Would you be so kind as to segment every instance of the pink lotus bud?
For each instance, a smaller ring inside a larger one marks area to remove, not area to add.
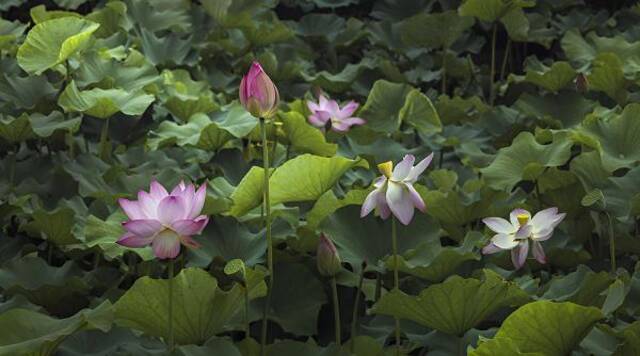
[[[335,276],[342,268],[341,264],[341,260],[337,250],[333,242],[324,234],[321,233],[317,250],[317,267],[321,275],[329,277]]]
[[[248,73],[242,78],[239,90],[239,96],[241,103],[247,111],[257,118],[269,118],[276,113],[279,102],[279,93],[277,88],[266,73],[264,71],[259,63],[254,61]]]

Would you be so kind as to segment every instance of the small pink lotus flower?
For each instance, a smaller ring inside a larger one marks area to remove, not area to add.
[[[323,233],[321,233],[317,249],[317,268],[321,275],[329,277],[335,276],[342,268],[340,256],[333,242]]]
[[[546,257],[542,246],[540,242],[547,240],[552,236],[554,228],[563,220],[566,215],[565,213],[558,214],[558,210],[555,206],[541,211],[537,213],[531,219],[531,214],[527,210],[521,209],[515,209],[510,214],[510,222],[502,218],[496,217],[490,217],[482,220],[488,228],[497,233],[491,238],[491,242],[482,249],[483,254],[490,254],[505,250],[511,250],[511,255],[512,261],[516,269],[522,268],[527,258],[529,250],[529,239],[532,243],[532,252],[535,259],[542,264],[546,263]]]
[[[119,204],[130,220],[122,224],[127,231],[116,243],[129,247],[143,247],[151,244],[156,257],[162,259],[173,259],[180,253],[180,244],[197,249],[200,245],[190,236],[200,234],[209,221],[208,217],[200,214],[203,208],[206,196],[206,184],[201,185],[197,191],[193,184],[186,185],[182,181],[169,193],[159,182],[152,181],[149,193],[142,191],[138,192],[138,202],[125,199],[119,199]]]
[[[349,130],[352,125],[362,125],[366,123],[364,119],[352,116],[359,106],[355,101],[351,101],[342,108],[340,108],[336,100],[330,100],[321,94],[318,103],[307,101],[307,106],[312,113],[308,119],[312,125],[321,128],[329,125],[332,130],[338,132],[345,132]]]
[[[277,88],[258,62],[254,61],[248,73],[242,79],[240,84],[239,93],[240,102],[250,114],[257,118],[269,118],[276,113],[279,102],[279,93]]]
[[[391,161],[379,164],[378,168],[383,175],[375,180],[374,186],[377,188],[371,192],[366,198],[361,209],[361,218],[367,215],[375,208],[377,208],[379,215],[384,219],[388,218],[391,213],[404,225],[408,225],[412,220],[414,213],[414,207],[423,212],[426,208],[425,204],[418,192],[414,189],[413,185],[417,180],[419,175],[428,167],[433,157],[433,152],[413,167],[416,158],[408,153],[404,158],[394,169]]]

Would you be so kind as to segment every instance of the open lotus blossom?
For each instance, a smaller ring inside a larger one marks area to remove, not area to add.
[[[359,106],[359,104],[354,101],[350,101],[341,109],[337,101],[328,99],[322,94],[319,97],[319,102],[307,101],[307,105],[312,114],[308,118],[310,123],[314,126],[319,127],[325,127],[329,126],[330,129],[337,132],[345,132],[349,130],[352,125],[362,125],[366,123],[364,119],[352,116]]]
[[[375,189],[366,197],[361,209],[361,218],[367,215],[377,207],[378,214],[384,219],[388,218],[391,213],[404,225],[408,225],[412,220],[414,213],[414,207],[423,212],[426,208],[424,202],[419,194],[412,185],[417,181],[419,175],[427,168],[433,157],[433,152],[414,167],[415,157],[409,154],[394,168],[391,161],[379,164],[378,168],[383,175],[374,182]]]
[[[129,218],[123,225],[127,231],[116,243],[129,247],[143,247],[151,244],[156,257],[162,259],[173,259],[179,254],[181,244],[194,248],[200,247],[198,243],[191,238],[191,236],[200,234],[208,222],[208,217],[200,214],[205,202],[206,192],[206,184],[201,185],[196,191],[194,184],[185,185],[182,181],[169,193],[159,182],[153,181],[150,186],[150,192],[142,191],[138,192],[138,201],[119,199],[119,204]]]
[[[277,88],[258,62],[254,61],[248,73],[242,78],[239,90],[239,97],[241,103],[247,111],[257,118],[269,118],[276,113],[279,102],[279,93]]]
[[[552,236],[554,228],[563,220],[566,215],[565,213],[558,214],[558,210],[555,206],[541,211],[535,214],[532,219],[529,211],[522,209],[515,209],[510,214],[510,221],[499,217],[491,217],[482,219],[486,226],[497,234],[491,238],[491,242],[481,250],[485,254],[490,254],[505,250],[511,250],[511,256],[514,266],[518,269],[523,266],[527,258],[531,244],[532,253],[535,259],[542,264],[546,263],[546,257],[541,242],[547,240]]]

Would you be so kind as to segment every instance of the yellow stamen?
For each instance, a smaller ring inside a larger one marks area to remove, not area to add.
[[[388,178],[391,178],[393,167],[393,163],[392,161],[388,161],[383,163],[378,164],[378,168],[381,173]]]
[[[520,226],[523,226],[527,224],[529,220],[529,215],[527,214],[518,214],[517,217],[518,223],[519,221]]]

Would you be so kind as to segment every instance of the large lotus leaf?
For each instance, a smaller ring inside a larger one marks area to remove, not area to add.
[[[16,118],[9,116],[4,117],[0,114],[0,138],[5,140],[11,143],[18,143],[27,140],[33,136],[33,132],[30,125],[29,116],[25,113]]]
[[[526,0],[466,0],[458,9],[460,16],[473,16],[485,22],[490,22],[501,21],[504,25],[510,37],[515,40],[520,41],[526,41],[529,28],[529,22],[522,9],[529,7],[533,7],[536,1]]]
[[[146,60],[142,54],[133,49],[129,49],[128,54],[122,53],[120,57],[109,54],[106,50],[92,51],[85,51],[82,56],[82,64],[74,75],[74,81],[78,87],[97,86],[104,89],[117,88],[130,92],[134,92],[142,89],[147,86],[160,81],[157,69]]]
[[[91,248],[97,245],[101,250],[104,257],[111,260],[118,257],[122,257],[126,251],[133,251],[145,261],[152,260],[154,257],[152,250],[149,248],[130,248],[117,244],[116,241],[126,232],[122,226],[122,222],[126,221],[127,217],[122,212],[116,212],[108,217],[105,221],[95,216],[90,215],[86,218],[84,230],[84,239],[83,244],[79,245],[80,248]]]
[[[513,340],[520,351],[525,352],[536,352],[551,356],[563,356],[569,354],[589,332],[595,323],[604,317],[599,309],[592,307],[586,307],[568,302],[558,303],[547,301],[538,301],[524,305],[507,317],[496,335],[496,339],[505,338]]]
[[[228,291],[223,291],[218,287],[217,280],[202,269],[194,268],[183,269],[175,278],[173,288],[173,296],[174,310],[173,320],[175,340],[177,344],[202,344],[216,334],[234,327],[230,323],[233,317],[244,309],[244,288],[237,284]],[[115,303],[116,317],[117,324],[143,331],[147,335],[161,337],[168,340],[168,325],[169,281],[164,279],[153,279],[149,277],[142,277]],[[266,287],[261,273],[251,274],[251,279],[248,283],[250,300],[265,295]]]
[[[148,139],[146,143],[150,149],[156,150],[160,147],[175,144],[181,147],[186,146],[192,146],[212,151],[215,151],[232,138],[231,134],[227,131],[222,129],[206,115],[201,113],[191,116],[187,123],[183,124],[176,123],[168,120],[161,122],[157,129],[151,133],[155,136]]]
[[[220,111],[211,114],[212,119],[222,128],[230,133],[237,138],[243,138],[251,133],[258,124],[258,120],[254,117],[242,106],[237,102],[235,102]]]
[[[282,114],[280,117],[283,123],[283,129],[292,149],[302,153],[309,153],[321,156],[325,156],[329,157],[335,155],[338,145],[326,142],[326,138],[320,130],[310,125],[302,114],[293,111]]]
[[[477,348],[469,352],[469,356],[547,356],[543,353],[537,352],[521,352],[516,342],[507,338],[493,338],[480,343]]]
[[[622,64],[623,72],[627,75],[634,76],[640,66],[640,56],[638,55],[640,48],[640,44],[635,41],[628,41],[625,37],[618,35],[611,37],[600,37],[595,32],[591,32],[584,38],[577,29],[571,29],[565,33],[561,41],[561,45],[568,58],[582,68],[586,68],[600,55],[607,53],[605,56],[612,54],[616,56]]]
[[[18,50],[17,57],[19,65],[26,71],[33,74],[39,74],[67,60],[70,56],[86,47],[92,35],[99,27],[97,23],[79,18],[71,17],[64,17],[43,22],[38,24],[30,30],[25,41]]]
[[[613,355],[618,356],[630,356],[637,355],[640,351],[640,321],[635,321],[627,326],[621,330],[615,330],[605,325],[605,332],[613,335],[619,340],[617,348]]]
[[[283,340],[267,345],[267,355],[290,356],[306,355],[307,356],[346,356],[350,354],[334,344],[324,347],[318,346],[312,338],[305,342],[292,340]],[[240,350],[243,356],[256,356],[260,355],[260,345],[254,339],[248,338],[236,344]]]
[[[393,132],[399,129],[400,125],[404,121],[416,127],[419,132],[432,133],[441,131],[441,126],[440,119],[433,105],[430,100],[416,89],[411,88],[409,85],[394,83],[384,80],[378,80],[374,84],[360,115],[367,120],[367,127],[380,132]]]
[[[213,94],[209,89],[209,85],[204,82],[194,81],[186,70],[179,69],[174,71],[164,70],[161,75],[165,92],[162,99],[167,109],[175,116],[184,121],[188,120],[194,113],[208,113],[216,109],[217,107],[213,100]]]
[[[28,297],[31,302],[48,308],[64,314],[78,307],[73,303],[83,303],[77,297],[86,293],[91,287],[82,279],[82,271],[70,260],[60,267],[49,266],[46,261],[37,257],[27,256],[21,258],[14,259],[7,262],[0,271],[0,286],[7,295],[22,294]]]
[[[577,73],[569,63],[562,61],[554,62],[549,68],[537,60],[535,61],[531,61],[527,67],[526,74],[524,78],[524,82],[529,82],[551,92],[557,92],[572,82],[575,78]]]
[[[337,210],[348,205],[361,205],[369,193],[369,190],[351,190],[343,197],[339,199],[330,189],[318,199],[311,210],[306,214],[307,227],[314,230],[325,218],[329,216]]]
[[[316,200],[335,185],[338,180],[347,170],[357,167],[368,168],[367,162],[361,159],[352,160],[338,156],[328,158],[307,154],[296,157],[286,162],[272,172],[269,182],[270,186],[270,201],[273,206],[280,203],[309,201]],[[241,216],[253,208],[258,206],[262,200],[263,169],[256,167],[252,167],[239,184],[231,197],[233,205],[229,213],[233,216]]]
[[[8,21],[4,19],[0,19],[0,50],[7,49],[11,48],[16,39],[23,34],[27,27],[27,25],[23,24],[18,21]]]
[[[34,113],[29,116],[29,120],[32,130],[38,137],[45,138],[52,136],[56,132],[60,131],[73,133],[78,131],[82,122],[81,117],[65,115],[58,111],[53,111],[47,115],[45,115],[38,113]]]
[[[367,69],[371,69],[375,68],[375,64],[373,60],[365,57],[362,61],[356,64],[350,63],[345,66],[340,72],[334,74],[327,71],[321,71],[312,75],[303,71],[300,74],[304,80],[325,89],[336,92],[342,92],[348,90],[356,79],[360,76],[361,73]]]
[[[323,285],[307,267],[301,264],[288,263],[286,264],[276,264],[274,274],[274,287],[269,314],[269,319],[275,321],[286,331],[298,335],[313,335],[317,333],[318,315],[321,307],[327,300]]]
[[[99,23],[101,27],[94,33],[98,37],[105,38],[110,36],[122,29],[129,30],[133,25],[127,20],[127,5],[121,1],[110,1],[101,8],[90,13],[85,17],[89,20]]]
[[[154,102],[155,98],[153,95],[145,94],[141,91],[135,92],[128,92],[122,89],[102,89],[98,88],[82,91],[78,89],[73,80],[65,89],[58,99],[58,104],[63,108],[65,112],[81,112],[99,118],[108,118],[119,112],[129,115],[136,116],[140,115]]]
[[[473,18],[466,16],[460,16],[456,11],[450,10],[440,13],[421,13],[411,17],[402,22],[398,30],[403,41],[407,46],[439,48],[448,48],[468,29],[474,24]],[[429,36],[424,35],[429,32]]]
[[[311,37],[325,37],[328,42],[333,42],[338,34],[344,30],[346,22],[344,18],[333,14],[324,14],[312,13],[302,17],[299,21],[297,29],[297,33],[302,36]]]
[[[38,24],[48,20],[59,18],[67,17],[71,17],[82,18],[80,14],[73,12],[61,10],[47,10],[44,5],[39,5],[30,9],[29,13],[31,17],[35,24]]]
[[[192,49],[192,35],[185,36],[177,33],[171,32],[163,36],[158,36],[153,32],[143,28],[141,30],[141,48],[147,60],[154,65],[172,64],[181,65],[195,61]]]
[[[48,211],[41,209],[36,210],[32,215],[33,221],[29,223],[25,226],[25,230],[33,235],[40,235],[40,237],[59,246],[73,244],[78,242],[72,231],[75,224],[75,214],[73,210],[69,208],[63,207],[52,211]]]
[[[38,355],[43,356],[54,355],[61,342],[70,335],[80,330],[99,330],[105,332],[110,330],[113,320],[113,307],[110,302],[106,301],[95,308],[82,310],[75,315],[65,319],[56,319],[46,315],[25,309],[12,309],[0,315],[0,327],[3,331],[0,335],[0,355]]]
[[[513,283],[505,281],[497,274],[489,270],[484,270],[484,276],[480,279],[471,278],[465,279],[459,276],[453,276],[442,283],[433,285],[425,289],[417,296],[408,295],[396,289],[384,295],[372,308],[373,313],[393,316],[398,318],[411,320],[425,326],[453,335],[461,335],[502,308],[518,306],[526,303],[529,299],[528,295]]]
[[[566,275],[553,278],[549,283],[545,292],[542,296],[543,299],[547,299],[559,302],[567,301],[586,306],[590,306],[601,307],[606,297],[601,293],[606,290],[613,281],[607,272],[602,271],[598,273],[592,271],[584,265],[580,265],[575,272]]]
[[[0,99],[6,100],[6,102],[17,108],[32,109],[46,101],[53,99],[57,93],[57,91],[52,84],[48,82],[46,76],[25,76],[13,75],[8,73],[0,76]]]
[[[577,131],[580,135],[584,135],[587,137],[575,137],[578,141],[594,148],[599,152],[602,158],[602,163],[604,168],[610,171],[623,167],[628,167],[640,160],[640,123],[637,119],[640,115],[640,104],[633,103],[626,106],[620,115],[609,115],[606,117],[600,117],[597,115],[591,115],[584,120],[582,126]]]
[[[576,126],[582,122],[586,115],[592,112],[598,103],[587,99],[581,94],[574,92],[564,91],[556,94],[538,95],[533,95],[530,93],[523,93],[514,104],[513,108],[517,109],[522,113],[532,117],[549,123],[555,128],[570,128]]]
[[[488,185],[493,188],[501,190],[512,190],[517,183],[523,180],[535,180],[542,172],[544,167],[556,167],[565,164],[570,157],[572,142],[565,135],[557,135],[552,143],[545,145],[539,144],[531,133],[527,132],[521,132],[513,141],[511,145],[500,150],[495,159],[488,167],[482,169],[481,171]]]
[[[603,199],[602,203],[604,209],[610,212],[616,217],[623,219],[637,215],[637,200],[640,195],[640,187],[637,180],[640,179],[640,166],[636,166],[621,177],[613,177],[609,178],[607,183],[602,189]]]
[[[626,88],[629,84],[625,77],[623,69],[623,63],[615,53],[601,53],[594,59],[592,72],[588,76],[589,89],[605,92],[610,97],[617,101],[620,104],[624,104],[627,100],[628,93]]]

